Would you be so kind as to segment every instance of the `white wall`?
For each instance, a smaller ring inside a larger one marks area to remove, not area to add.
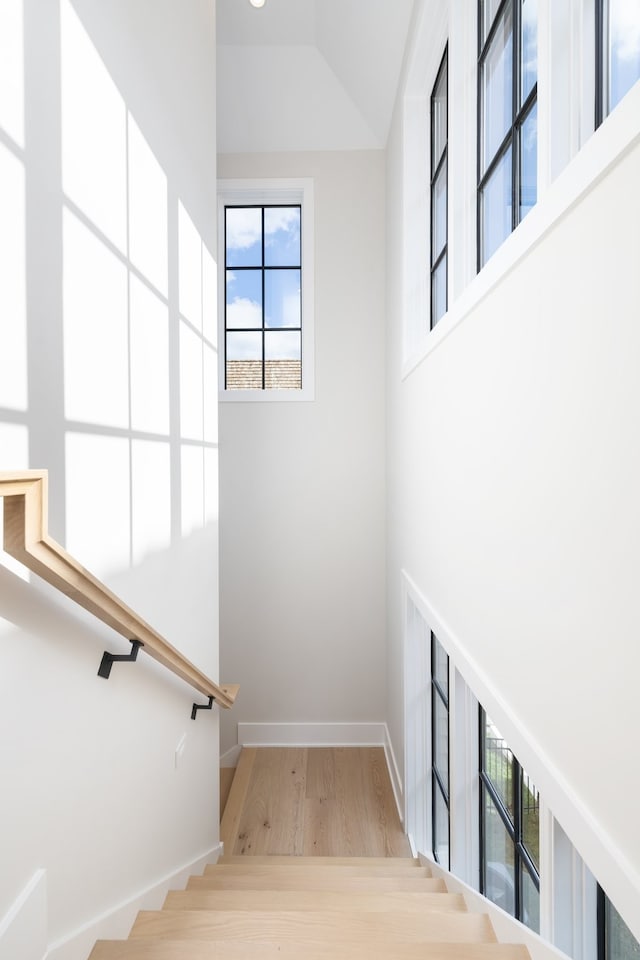
[[[638,698],[638,540],[640,533],[638,431],[640,336],[638,325],[640,232],[638,190],[640,90],[636,87],[553,185],[534,212],[504,246],[520,253],[488,267],[495,283],[483,285],[482,274],[432,335],[424,360],[402,379],[403,287],[403,131],[401,110],[397,110],[389,150],[388,198],[389,318],[388,346],[389,486],[389,724],[396,755],[402,757],[402,638],[401,569],[406,571],[424,598],[432,624],[541,791],[541,795],[637,935],[640,891],[640,835],[636,826]],[[584,170],[597,169],[595,158],[609,153],[613,158],[590,181]],[[585,187],[567,209],[561,204],[578,182]]]
[[[98,0],[9,0],[1,14],[3,39],[17,55],[3,64],[10,75],[0,95],[0,246],[10,268],[0,276],[1,389],[0,394],[0,469],[42,467],[50,469],[50,531],[76,556],[212,677],[218,678],[217,599],[217,441],[215,323],[215,9],[210,0],[116,0],[105,5]],[[218,719],[215,711],[189,719],[195,692],[141,654],[136,665],[115,665],[109,682],[96,676],[103,649],[126,653],[130,645],[0,556],[0,736],[2,744],[0,919],[42,867],[48,902],[47,942],[60,958],[87,955],[73,938],[77,931],[216,848],[218,839]],[[186,734],[184,754],[176,769],[175,748]]]
[[[313,177],[315,206],[315,401],[307,403],[223,403],[220,410],[221,594],[221,670],[241,685],[242,692],[232,715],[222,718],[222,751],[236,744],[236,722],[355,722],[385,719],[384,643],[385,579],[384,535],[384,154],[380,152],[220,155],[217,172],[224,178]]]

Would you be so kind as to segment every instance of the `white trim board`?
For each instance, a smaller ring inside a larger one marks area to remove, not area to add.
[[[216,862],[223,852],[223,843],[217,843],[207,852],[165,876],[155,883],[143,890],[139,891],[127,900],[115,905],[100,915],[91,919],[87,923],[50,945],[44,960],[86,960],[97,939],[125,939],[128,935],[137,913],[140,909],[160,909],[166,895],[170,889],[184,889],[188,878],[202,873],[206,864]]]
[[[0,922],[0,960],[42,960],[46,952],[47,930],[47,883],[46,870],[40,868],[34,874]]]
[[[529,950],[532,960],[567,960],[567,955],[508,914],[461,880],[443,868],[427,855],[419,853],[420,862],[431,869],[433,877],[445,879],[448,893],[461,893],[464,897],[467,908],[471,913],[487,913],[491,920],[498,942],[505,943],[523,943]]]
[[[387,724],[383,722],[345,723],[240,723],[238,725],[238,744],[242,746],[267,747],[290,747],[294,746],[315,747],[354,747],[379,746],[383,747],[393,791],[401,822],[404,823],[403,788]],[[223,757],[228,758],[233,751],[227,751]]]

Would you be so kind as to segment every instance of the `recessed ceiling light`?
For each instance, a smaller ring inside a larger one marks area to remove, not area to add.
[[[250,0],[251,5],[256,8],[261,8],[265,5],[265,0]]]

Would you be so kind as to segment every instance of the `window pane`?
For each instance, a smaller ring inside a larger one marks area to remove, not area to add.
[[[290,327],[301,327],[301,307],[300,270],[281,270],[265,270],[265,326],[273,328]]]
[[[535,204],[537,199],[537,104],[533,105],[520,130],[520,161],[521,165],[520,178],[520,222]]]
[[[226,211],[226,266],[230,267],[239,266],[262,266],[262,208],[228,207]]]
[[[526,867],[521,866],[521,875],[522,920],[532,931],[539,932],[540,928],[540,896],[537,888]]]
[[[262,327],[262,271],[256,270],[226,270],[226,288],[227,292],[226,327],[235,329],[242,328],[256,329]]]
[[[447,306],[447,293],[446,288],[447,260],[446,255],[432,275],[432,309],[431,326],[433,328],[446,312]]]
[[[510,914],[514,916],[515,906],[514,867],[514,845],[495,806],[484,787],[484,892],[487,897]]]
[[[623,96],[640,77],[640,19],[637,2],[626,0],[608,0],[609,14],[609,111],[614,108]]]
[[[605,936],[606,940],[605,953],[606,960],[640,960],[640,945],[622,919],[611,902],[607,899],[605,903]]]
[[[449,792],[449,774],[448,770],[449,748],[448,711],[437,691],[432,687],[433,703],[433,749],[434,753],[433,762],[438,772],[447,793]]]
[[[525,102],[528,95],[537,81],[537,0],[522,0],[521,17],[521,105]]]
[[[480,20],[482,31],[482,45],[485,42],[490,30],[500,4],[500,0],[481,0],[480,5],[481,14],[480,15]]]
[[[447,165],[445,161],[432,188],[432,264],[437,260],[447,241]]]
[[[437,681],[448,700],[448,656],[437,638],[433,634],[433,676]]]
[[[436,169],[447,143],[447,78],[448,72],[446,59],[445,59],[433,93],[431,106],[432,112],[432,173]]]
[[[511,125],[513,116],[512,89],[513,61],[512,63],[513,37],[511,5],[507,5],[483,64],[481,82],[483,111],[482,124],[483,147],[482,154],[482,171],[486,170],[497,151]]]
[[[300,332],[280,331],[265,333],[265,389],[301,389],[301,336]]]
[[[490,779],[507,810],[512,822],[514,822],[514,793],[513,770],[514,759],[513,754],[495,726],[487,716],[486,718],[484,737],[484,749],[483,768]]]
[[[539,796],[537,788],[523,770],[521,791],[522,799],[522,841],[539,872]]]
[[[226,343],[226,383],[227,389],[262,389],[262,333],[235,332],[227,334]]]
[[[434,802],[434,811],[435,815],[433,827],[434,834],[433,841],[433,851],[439,863],[448,869],[449,867],[449,811],[445,800],[435,778],[433,778]]]
[[[481,195],[482,241],[482,264],[484,265],[491,256],[511,232],[512,226],[512,191],[511,176],[512,154],[510,147],[499,163],[485,187]]]
[[[301,212],[300,207],[267,207],[264,211],[265,255],[265,266],[301,266],[301,249],[300,234]]]

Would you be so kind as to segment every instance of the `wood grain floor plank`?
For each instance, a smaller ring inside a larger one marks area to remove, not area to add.
[[[260,748],[256,752],[246,797],[234,843],[228,847],[235,855],[288,854],[301,854],[303,850],[303,805],[306,782],[306,748]]]
[[[253,768],[257,752],[255,748],[244,748],[240,755],[220,826],[220,838],[228,849],[232,848],[238,834],[240,821],[246,802]]]

